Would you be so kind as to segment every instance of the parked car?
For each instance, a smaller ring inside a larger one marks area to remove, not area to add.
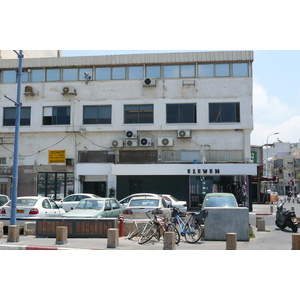
[[[100,196],[94,194],[84,193],[77,193],[79,194],[74,194],[70,195],[59,201],[57,201],[57,204],[60,206],[67,212],[75,208],[76,205],[82,200],[86,198],[99,198]]]
[[[134,194],[131,194],[131,195],[124,198],[119,201],[120,205],[124,208],[123,209],[127,206],[128,206],[128,205],[130,201],[133,197],[145,197],[147,196],[152,197],[156,197],[160,196],[158,194],[150,193],[138,193]]]
[[[171,211],[163,197],[159,196],[147,196],[145,197],[139,196],[137,197],[133,197],[130,201],[128,205],[123,211],[123,215],[125,219],[148,219],[145,213],[149,211],[154,211],[152,210],[158,209],[158,214],[159,214],[164,218],[170,220],[171,216]]]
[[[52,200],[57,201],[59,201],[63,199],[64,198],[64,194],[56,194],[56,198],[55,199],[55,194],[48,194],[47,197]]]
[[[16,225],[24,226],[24,222],[30,222],[34,221],[39,218],[54,217],[61,217],[65,212],[65,210],[61,208],[52,200],[46,197],[32,196],[27,196],[25,197],[18,197],[16,201]],[[2,206],[0,213],[0,222],[3,222],[5,227],[6,226],[10,225],[11,209],[11,201]]]
[[[6,195],[0,194],[0,208],[5,204],[10,201],[10,198]]]
[[[234,195],[230,193],[207,193],[205,197],[202,205],[202,209],[204,209],[212,207],[222,207],[220,208],[229,207],[238,207],[238,204],[236,199]]]
[[[162,196],[166,201],[168,205],[171,205],[179,209],[181,213],[179,214],[183,216],[187,215],[186,214],[187,208],[187,202],[185,201],[181,201],[175,198],[174,196],[170,195],[162,194]]]
[[[117,199],[111,198],[87,198],[80,201],[76,207],[72,210],[64,214],[62,217],[73,218],[117,218],[122,214],[122,209]]]

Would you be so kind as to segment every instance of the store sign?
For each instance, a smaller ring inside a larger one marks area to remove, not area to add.
[[[251,151],[251,160],[254,161],[252,162],[256,164],[257,162],[257,151]]]
[[[50,164],[61,163],[65,164],[66,162],[66,150],[49,150],[48,153],[48,163]]]
[[[220,169],[201,169],[197,168],[199,169],[187,169],[187,174],[203,174],[201,175],[206,174],[220,174]]]

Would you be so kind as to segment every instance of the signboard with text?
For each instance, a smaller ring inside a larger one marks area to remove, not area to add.
[[[61,163],[65,164],[66,162],[66,150],[49,150],[48,153],[48,163],[51,164]]]

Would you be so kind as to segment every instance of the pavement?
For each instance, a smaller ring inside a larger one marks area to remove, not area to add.
[[[20,234],[18,242],[8,242],[5,234],[0,239],[0,250],[105,250],[109,251],[132,250],[163,250],[164,246],[164,242],[153,239],[149,242],[143,245],[139,245],[137,237],[129,241],[126,237],[120,237],[118,246],[114,248],[108,248],[107,242],[107,238],[68,238],[66,244],[56,244],[56,238],[38,238],[32,235],[25,236]],[[253,211],[249,213],[249,221],[252,226],[255,237],[250,239],[250,241],[237,241],[237,250],[291,250],[292,246],[292,231],[288,229],[280,230],[275,226],[275,221],[276,207],[271,204],[253,204]],[[195,244],[187,244],[183,236],[181,242],[175,246],[175,250],[226,250],[226,241],[207,241],[203,238]],[[259,216],[265,218],[266,227],[266,231],[258,231],[256,227],[256,217]],[[286,203],[285,206],[288,209],[294,207],[296,215],[300,217],[300,204],[294,203]]]

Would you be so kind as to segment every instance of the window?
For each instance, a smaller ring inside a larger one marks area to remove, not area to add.
[[[146,77],[155,78],[159,78],[161,77],[160,70],[161,69],[160,66],[146,66]]]
[[[143,79],[144,75],[143,77],[143,67],[141,66],[135,66],[131,67],[128,67],[128,79]]]
[[[167,104],[167,123],[196,123],[196,104]]]
[[[59,107],[44,107],[43,116],[43,125],[69,125],[70,123],[70,107],[68,106],[63,106]]]
[[[126,73],[125,71],[125,67],[113,67],[112,70],[112,79],[115,80],[125,79],[126,77],[125,78]]]
[[[31,70],[31,81],[34,82],[43,82],[44,80],[44,70],[42,69],[35,69]]]
[[[209,103],[209,122],[212,123],[228,123],[232,122],[235,123],[240,122],[240,104],[238,103]]]
[[[83,73],[88,73],[88,76],[90,76],[92,81],[93,77],[93,69],[91,68],[80,68],[79,71],[79,79],[80,81],[84,81],[86,80],[85,78],[85,74]]]
[[[154,150],[141,150],[135,151],[129,150],[131,151],[120,151],[119,156],[120,163],[129,164],[146,164],[157,163],[158,159],[158,151]]]
[[[115,161],[115,152],[113,151],[79,151],[78,154],[79,158],[78,156],[79,163],[114,163]]]
[[[195,76],[195,65],[182,65],[181,68],[181,72],[180,77],[183,78],[194,78]]]
[[[107,106],[84,106],[83,109],[83,124],[111,124],[111,106],[109,105]]]
[[[232,66],[232,72],[234,77],[243,77],[241,76],[247,77],[248,75],[248,64],[246,63],[233,63]]]
[[[125,105],[124,108],[124,123],[126,124],[139,123],[153,123],[153,105],[149,104],[151,105]]]
[[[167,65],[169,66],[164,66],[164,78],[179,78],[180,76],[180,70],[179,65],[169,65],[171,66]]]
[[[103,67],[99,68],[96,68],[96,80],[111,80],[111,68],[109,67]]]
[[[47,69],[46,74],[46,81],[60,81],[60,69]]]
[[[198,77],[214,77],[214,65],[212,64],[202,64],[198,65]]]
[[[8,108],[4,108],[4,115],[3,122],[3,126],[15,126],[16,112],[16,108],[14,107],[10,107]],[[21,107],[20,122],[20,126],[29,126],[30,124],[31,107]]]
[[[3,71],[3,75],[2,82],[5,83],[13,83],[17,82],[17,72],[14,70],[6,70],[8,71]]]
[[[76,68],[68,68],[61,70],[63,71],[62,75],[63,73],[63,81],[78,81],[78,69]]]
[[[230,75],[229,70],[229,64],[216,64],[215,67],[215,76],[218,77],[228,77]]]

